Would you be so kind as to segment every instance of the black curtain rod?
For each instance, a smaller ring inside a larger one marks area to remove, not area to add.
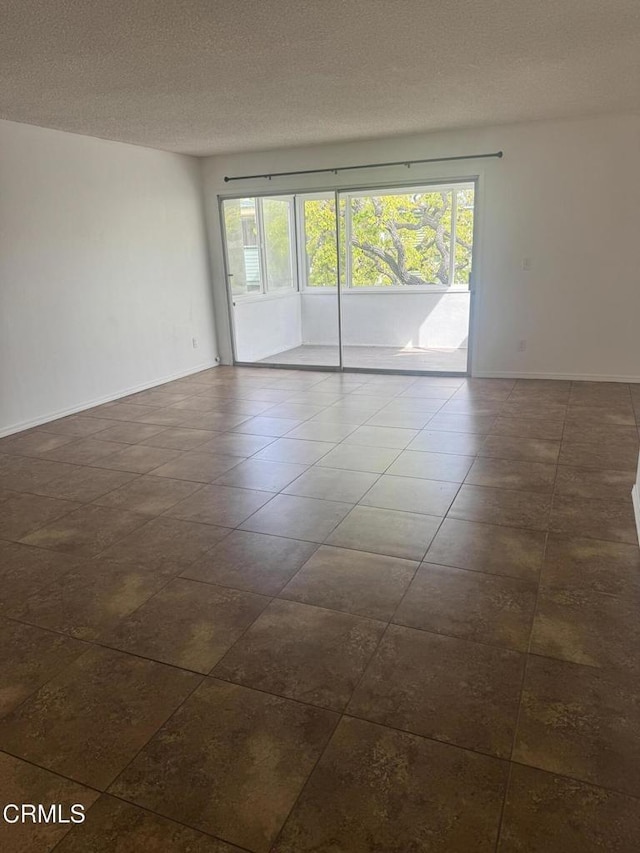
[[[271,180],[271,178],[312,174],[331,173],[336,174],[343,171],[399,166],[404,166],[408,168],[412,165],[419,164],[468,160],[492,158],[502,158],[503,151],[489,153],[455,156],[390,162],[336,167],[261,174],[238,176],[225,176],[223,181],[228,182],[261,178]]]

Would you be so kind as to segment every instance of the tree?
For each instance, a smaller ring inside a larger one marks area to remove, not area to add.
[[[350,197],[351,239],[351,286],[387,285],[464,284],[469,282],[473,235],[473,188],[429,192],[354,196]],[[305,234],[308,262],[308,282],[310,286],[326,286],[335,283],[336,264],[334,202],[331,198],[305,201]],[[453,267],[453,281],[451,273],[452,213],[454,206],[454,192],[456,213]],[[345,206],[340,211],[341,245],[345,244]]]
[[[333,198],[325,199],[305,199],[303,208],[304,212],[303,223],[307,262],[307,284],[312,287],[335,286],[337,274],[335,203]],[[344,238],[344,232],[342,232],[341,247],[341,268],[342,284],[344,284],[345,264],[346,256]],[[343,199],[340,206],[341,227],[343,228],[345,204]]]

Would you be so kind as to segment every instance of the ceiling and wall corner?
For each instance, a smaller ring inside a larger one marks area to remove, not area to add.
[[[2,0],[0,35],[0,118],[173,151],[201,155],[403,135],[447,129],[596,114],[640,112],[640,4],[635,0],[535,0],[449,0],[314,0],[302,3],[285,0],[114,0],[111,4],[92,0]]]

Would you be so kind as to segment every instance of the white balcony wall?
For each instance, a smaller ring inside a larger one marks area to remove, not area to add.
[[[247,362],[256,361],[301,345],[302,339],[301,298],[299,292],[292,292],[284,295],[278,294],[247,297],[236,299],[233,307],[237,360]]]
[[[342,302],[343,342],[345,346],[370,346],[440,348],[444,349],[466,347],[468,334],[470,297],[468,292],[433,293],[388,291],[382,288],[377,292],[343,291]],[[314,345],[336,345],[338,340],[337,323],[337,298],[335,292],[307,291],[302,293],[302,343]]]

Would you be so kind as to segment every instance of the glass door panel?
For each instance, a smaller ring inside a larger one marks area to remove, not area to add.
[[[340,366],[339,332],[338,273],[336,231],[335,193],[301,194],[297,200],[297,208],[299,228],[299,247],[301,274],[302,324],[304,345],[308,357],[312,358],[315,364],[334,367]],[[344,267],[342,263],[342,279],[344,282]]]
[[[345,214],[345,279],[342,291],[342,330],[343,364],[347,368],[457,373],[466,373],[470,304],[469,288],[473,240],[474,184],[454,184],[439,186],[418,186],[341,193]]]
[[[264,248],[266,272],[266,286],[267,292],[271,292],[293,290],[296,285],[295,277],[294,230],[293,224],[294,206],[293,197],[284,198],[272,197],[265,197],[262,201],[262,215]]]
[[[227,265],[231,291],[234,296],[242,296],[263,291],[259,255],[256,198],[236,199],[224,201],[223,212]]]
[[[463,374],[467,372],[475,205],[475,184],[468,181],[449,184],[334,192],[328,191],[292,195],[254,196],[222,201],[222,216],[237,362],[306,367],[357,368]]]
[[[339,339],[335,205],[334,193],[326,198],[303,196],[262,196],[223,200],[222,215],[236,362],[305,367],[340,367]]]

